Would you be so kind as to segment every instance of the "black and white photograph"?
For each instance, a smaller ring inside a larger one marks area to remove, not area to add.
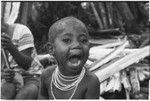
[[[98,1],[55,1],[6,1],[1,0],[1,79],[0,83],[1,87],[0,93],[1,91],[0,100],[58,100],[70,99],[82,100],[84,99],[91,100],[150,100],[150,14],[150,1]]]

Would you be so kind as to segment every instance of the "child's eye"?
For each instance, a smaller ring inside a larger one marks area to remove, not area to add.
[[[71,39],[67,38],[63,39],[62,41],[66,43],[70,43],[71,41]]]
[[[88,41],[88,39],[86,38],[82,38],[79,40],[83,43],[87,43]]]

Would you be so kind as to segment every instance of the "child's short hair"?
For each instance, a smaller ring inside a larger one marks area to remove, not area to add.
[[[87,28],[86,27],[84,23],[78,19],[74,17],[70,16],[68,17],[66,17],[61,19],[57,21],[50,27],[48,35],[49,39],[49,42],[52,43],[53,43],[57,35],[65,29],[66,25],[73,24],[75,26],[82,26],[86,33],[88,34]]]

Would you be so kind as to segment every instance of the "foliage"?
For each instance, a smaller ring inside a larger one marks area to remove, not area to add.
[[[28,10],[27,25],[31,30],[35,39],[35,42],[38,53],[42,53],[46,52],[46,49],[42,46],[47,43],[48,37],[48,31],[50,26],[56,21],[64,17],[69,16],[74,16],[83,21],[86,25],[90,33],[93,37],[96,32],[100,36],[104,34],[99,34],[98,30],[104,30],[99,28],[99,22],[98,22],[91,6],[91,2],[73,1],[68,1],[64,2],[62,1],[58,1],[56,2],[28,2]],[[142,31],[149,30],[150,22],[149,24],[148,17],[148,5],[147,7],[148,2],[93,2],[94,5],[99,17],[102,21],[103,28],[105,29],[120,28],[121,31],[125,31],[126,32],[128,36],[133,34],[137,34],[141,35]],[[23,6],[25,2],[21,2]],[[23,7],[20,8],[23,9]]]

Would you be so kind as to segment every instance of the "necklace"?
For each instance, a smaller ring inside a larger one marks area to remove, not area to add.
[[[57,71],[60,77],[61,76],[63,78],[69,79],[73,78],[77,78],[80,74],[79,75],[71,76],[65,76],[59,72],[61,71],[58,70],[58,66],[57,68]]]
[[[72,89],[74,89],[73,93],[72,94],[69,99],[71,99],[73,96],[74,95],[79,83],[80,83],[84,76],[85,72],[85,68],[83,68],[80,74],[75,76],[65,76],[61,74],[58,68],[58,66],[54,71],[52,75],[51,83],[50,84],[51,89],[51,93],[54,99],[56,99],[56,98],[53,92],[53,87],[52,87],[54,83],[54,86],[58,88],[59,90],[64,91],[68,91]],[[73,83],[65,84],[61,81],[67,81],[65,82],[70,81]]]

